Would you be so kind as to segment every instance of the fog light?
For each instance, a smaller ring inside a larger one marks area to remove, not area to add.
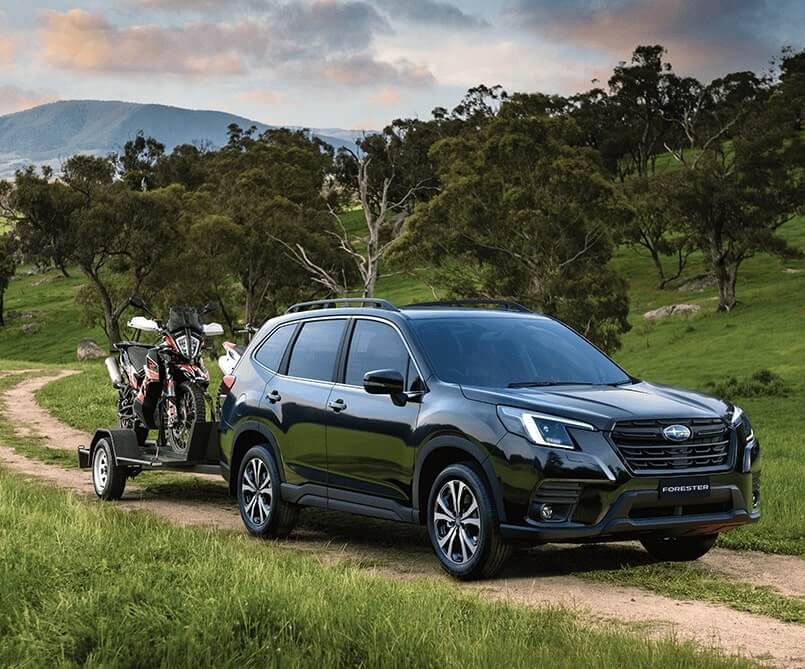
[[[552,519],[553,515],[553,508],[549,505],[546,504],[541,506],[540,511],[540,515],[541,519],[547,521]]]

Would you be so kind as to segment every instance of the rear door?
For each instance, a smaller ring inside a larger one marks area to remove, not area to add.
[[[328,403],[327,449],[329,498],[373,504],[371,499],[354,498],[353,493],[390,499],[406,505],[410,504],[415,451],[414,434],[420,407],[416,400],[397,406],[388,395],[371,395],[363,389],[363,377],[366,372],[382,369],[396,369],[407,379],[407,388],[421,388],[417,370],[400,333],[391,323],[377,319],[356,318],[351,329],[342,378],[333,386]]]
[[[313,483],[321,485],[323,493],[327,475],[325,425],[328,418],[327,401],[332,388],[341,344],[347,322],[346,318],[323,318],[304,321],[296,332],[290,347],[279,366],[280,370],[266,384],[263,404],[265,411],[273,416],[273,431],[280,450],[284,481],[293,484]]]

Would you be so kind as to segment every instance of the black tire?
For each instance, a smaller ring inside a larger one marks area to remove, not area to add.
[[[236,491],[241,517],[248,532],[262,538],[281,538],[287,536],[296,524],[299,512],[299,506],[282,500],[280,489],[281,480],[278,467],[272,454],[268,447],[259,445],[250,449],[244,456],[241,462],[236,483]],[[259,496],[250,492],[249,488],[254,488],[256,483],[256,488],[264,490]],[[264,478],[264,472],[269,478]],[[253,502],[256,497],[258,502]]]
[[[165,432],[169,447],[176,453],[183,455],[187,453],[195,423],[206,419],[206,404],[203,390],[195,383],[183,380],[176,388],[176,397],[179,410],[183,411],[184,402],[189,402],[188,406],[194,413],[193,417],[189,419],[182,416],[182,421],[185,428],[182,432],[183,436],[180,440],[178,433],[166,425]]]
[[[641,539],[641,543],[651,556],[661,561],[670,561],[679,562],[696,560],[706,554],[714,545],[718,537],[718,532],[714,534],[676,537],[655,535]]]
[[[505,543],[500,535],[498,518],[493,496],[483,474],[471,464],[453,464],[444,469],[435,480],[430,492],[427,510],[427,522],[429,535],[434,552],[443,569],[452,576],[464,580],[492,577],[500,570],[512,553],[512,547]],[[458,494],[458,523],[448,520],[453,511],[453,491]],[[478,508],[473,512],[473,500]]]
[[[127,471],[126,467],[116,465],[111,446],[107,439],[100,439],[93,452],[92,463],[92,481],[96,495],[103,500],[119,500],[124,493],[127,477]]]

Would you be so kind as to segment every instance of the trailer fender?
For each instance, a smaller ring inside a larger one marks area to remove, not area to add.
[[[135,430],[120,428],[101,428],[96,431],[86,452],[87,468],[93,460],[95,450],[101,440],[106,439],[110,444],[116,465],[134,465],[144,462],[141,448]],[[83,465],[83,455],[80,448],[79,457]]]

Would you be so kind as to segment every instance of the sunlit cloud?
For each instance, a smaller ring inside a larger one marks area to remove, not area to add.
[[[386,87],[369,97],[371,103],[388,107],[393,107],[397,105],[401,102],[401,97],[396,89],[390,87]]]
[[[57,99],[55,95],[28,90],[12,85],[0,85],[0,114],[7,114],[27,109],[39,105],[54,101]]]
[[[238,96],[238,99],[242,101],[263,105],[274,105],[280,103],[283,97],[281,94],[273,91],[261,89],[242,91]]]
[[[325,63],[320,70],[324,79],[337,84],[359,86],[375,85],[381,83],[413,87],[430,86],[435,83],[435,78],[428,68],[405,59],[399,59],[394,62],[381,61],[367,56],[357,56],[342,60],[335,60]]]

